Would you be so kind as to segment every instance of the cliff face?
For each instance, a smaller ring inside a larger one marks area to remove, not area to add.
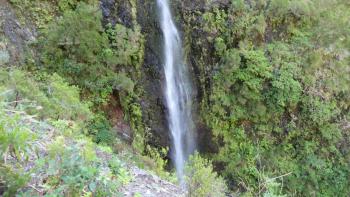
[[[150,131],[153,135],[153,139],[150,140],[163,145],[170,145],[166,116],[165,101],[163,95],[163,89],[162,82],[164,78],[162,62],[162,45],[161,38],[162,36],[158,19],[157,8],[156,1],[150,0],[140,0],[137,4],[138,22],[142,28],[142,32],[145,37],[145,46],[144,63],[141,69],[142,73],[141,84],[145,92],[141,95],[141,104],[143,111],[143,117],[146,127],[150,128]]]
[[[158,23],[156,0],[121,1],[111,0],[101,0],[100,5],[103,16],[103,22],[105,25],[109,23],[113,25],[117,23],[122,24],[129,28],[133,28],[137,25],[140,25],[142,33],[145,39],[145,47],[144,62],[141,68],[141,74],[137,82],[142,90],[140,96],[140,102],[142,109],[143,122],[147,130],[152,134],[149,143],[156,145],[166,146],[170,144],[168,130],[166,120],[164,103],[162,91],[162,80],[163,76],[161,60],[162,55],[161,46],[161,31]],[[35,25],[30,25],[32,21],[23,20],[22,18],[19,19],[15,8],[6,0],[0,0],[0,66],[11,66],[23,64],[25,56],[29,52],[33,52],[34,48],[28,45],[32,42],[35,42],[37,35]],[[136,20],[133,19],[133,13],[136,13]],[[110,107],[114,108],[112,103]]]
[[[161,50],[161,34],[158,23],[156,1],[150,0],[126,1],[105,0],[101,0],[100,3],[104,20],[104,24],[110,24],[114,25],[117,23],[122,24],[129,28],[134,28],[139,25],[145,41],[144,58],[143,63],[140,69],[141,73],[136,82],[139,89],[141,89],[139,96],[139,100],[142,110],[142,115],[144,127],[151,135],[149,141],[151,144],[164,146],[169,145],[169,136],[167,130],[165,111],[162,90],[162,79]]]
[[[141,69],[141,74],[137,80],[137,85],[141,90],[139,96],[139,100],[142,110],[143,123],[146,131],[150,133],[148,143],[158,146],[170,146],[170,139],[166,117],[166,109],[163,96],[163,86],[162,82],[164,78],[163,74],[162,57],[162,36],[158,19],[158,13],[156,0],[137,0],[135,1],[101,0],[100,5],[103,16],[103,22],[105,25],[109,23],[113,25],[118,23],[130,28],[140,27],[145,40],[144,59]],[[193,105],[194,114],[198,114],[203,103],[207,102],[206,93],[210,87],[210,79],[212,60],[213,46],[205,39],[208,35],[204,34],[199,28],[196,28],[202,21],[200,14],[214,5],[218,5],[223,6],[227,5],[227,1],[214,1],[209,4],[202,0],[192,1],[187,0],[183,1],[172,1],[171,4],[177,25],[182,35],[185,52],[186,63],[188,64],[195,90],[194,107]],[[0,34],[0,66],[17,65],[22,64],[26,53],[30,52],[34,52],[32,47],[28,47],[28,44],[35,41],[37,36],[35,25],[30,25],[31,21],[22,22],[17,18],[15,10],[6,0],[0,0],[0,25],[1,29]],[[203,140],[208,142],[210,138],[209,131],[199,116],[195,116],[194,118],[198,131],[198,141],[200,145]],[[199,149],[210,149],[207,144]]]
[[[20,64],[23,60],[25,51],[28,47],[27,48],[28,43],[35,40],[35,29],[21,24],[16,16],[14,9],[12,8],[6,0],[0,0],[0,66],[16,65]]]
[[[163,86],[162,82],[164,78],[163,74],[162,57],[162,36],[158,19],[158,13],[156,0],[148,0],[128,1],[102,0],[101,3],[105,24],[110,23],[112,24],[119,23],[131,28],[136,25],[140,25],[145,40],[144,61],[141,70],[141,76],[138,83],[142,88],[143,92],[140,97],[140,102],[143,114],[143,122],[146,129],[152,134],[148,142],[154,145],[170,146],[170,139],[166,117],[166,109],[162,92]],[[191,73],[191,78],[194,85],[194,120],[197,127],[199,149],[205,151],[212,151],[214,147],[208,144],[211,138],[210,131],[203,122],[199,114],[201,108],[208,100],[205,95],[210,88],[210,83],[209,79],[211,78],[213,61],[212,55],[214,51],[213,44],[206,39],[209,35],[206,34],[198,27],[203,24],[202,13],[214,6],[225,7],[229,4],[227,0],[208,2],[201,0],[192,1],[186,0],[184,1],[172,1],[171,4],[177,25],[181,32],[185,51],[186,62]],[[137,24],[133,24],[132,13],[132,9],[136,9],[137,16],[136,20]],[[203,141],[207,143],[201,143]]]
[[[187,1],[181,1],[177,0],[174,4],[178,21],[178,25],[182,28],[186,61],[191,71],[194,86],[196,87],[193,100],[194,119],[197,130],[197,142],[198,150],[202,152],[217,152],[217,147],[212,142],[213,137],[211,131],[203,120],[202,116],[205,112],[205,108],[209,105],[209,94],[211,87],[211,80],[214,73],[214,67],[217,61],[215,58],[215,49],[212,40],[207,39],[214,35],[209,35],[203,28],[205,22],[202,15],[207,11],[211,10],[213,7],[225,9],[229,5],[229,1],[225,0],[207,1],[203,0]]]

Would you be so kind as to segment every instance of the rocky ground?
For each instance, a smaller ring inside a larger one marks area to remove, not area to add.
[[[186,196],[185,191],[180,187],[174,184],[164,180],[150,172],[139,168],[131,161],[121,161],[123,168],[127,171],[130,176],[130,181],[124,185],[119,190],[120,194],[125,197],[182,197]],[[35,148],[27,153],[27,159],[19,161],[10,154],[5,154],[5,163],[14,168],[14,170],[19,163],[27,173],[36,166],[36,162],[38,158],[42,158],[48,155],[48,148],[56,137],[58,132],[55,128],[48,124],[41,122],[41,123],[32,117],[23,113],[21,116],[23,123],[29,125],[33,133],[38,132],[39,137],[34,141],[32,143]],[[33,188],[37,191],[39,196],[44,195],[45,193],[44,186],[43,184],[48,175],[39,171],[31,174],[31,179],[26,186],[23,191],[28,190],[25,188]],[[96,147],[95,146],[96,155],[102,162],[101,166],[108,166],[108,160],[112,159],[112,154],[103,151]],[[77,142],[65,137],[65,146],[75,143]],[[0,179],[0,197],[2,187]]]
[[[178,197],[185,196],[185,192],[178,186],[168,182],[161,179],[157,176],[153,175],[146,171],[132,166],[129,170],[133,178],[132,181],[121,189],[121,193],[126,197],[133,197],[139,195],[143,197]]]

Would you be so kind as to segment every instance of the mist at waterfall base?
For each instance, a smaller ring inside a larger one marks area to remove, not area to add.
[[[159,18],[163,35],[163,52],[164,58],[163,60],[165,76],[165,82],[164,94],[168,111],[167,117],[172,141],[172,159],[176,170],[177,176],[181,184],[184,184],[183,180],[184,172],[184,165],[190,154],[194,153],[195,147],[195,142],[193,130],[194,125],[193,124],[191,112],[192,106],[192,85],[189,76],[188,68],[186,66],[183,59],[182,45],[180,36],[172,18],[170,8],[167,0],[157,0],[157,4],[159,9]]]

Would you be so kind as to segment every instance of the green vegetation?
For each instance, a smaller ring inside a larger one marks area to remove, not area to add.
[[[185,170],[185,180],[187,188],[188,195],[192,197],[213,196],[222,197],[226,196],[227,188],[224,180],[220,177],[218,177],[217,173],[213,171],[213,167],[210,161],[206,159],[201,158],[197,152],[194,155],[190,156],[189,160],[186,165]]]
[[[116,92],[119,94],[119,99],[125,114],[125,118],[129,121],[134,132],[134,147],[141,153],[143,153],[144,147],[144,131],[141,117],[142,115],[138,105],[137,95],[134,90],[134,85],[140,76],[139,69],[143,59],[143,37],[137,25],[134,29],[127,28],[121,24],[117,24],[113,27],[109,24],[104,28],[101,21],[102,17],[100,10],[96,5],[92,4],[78,3],[73,11],[70,9],[64,12],[61,18],[49,25],[44,37],[39,43],[42,53],[41,64],[36,69],[48,72],[54,72],[62,76],[72,84],[77,85],[81,90],[81,98],[92,103],[94,109],[98,111],[102,106],[107,104],[112,94]],[[97,121],[100,129],[105,128],[97,132],[89,132],[96,135],[96,142],[102,142],[111,143],[110,140],[113,135],[109,132],[111,127],[107,120],[101,120],[105,117],[99,117]],[[103,111],[97,113],[103,116]]]
[[[216,46],[212,54],[204,52],[198,53],[196,59],[212,62],[212,66],[199,67],[202,79],[211,86],[202,86],[204,93],[201,110],[202,118],[212,130],[219,152],[213,156],[215,164],[221,167],[220,171],[229,182],[230,187],[234,190],[238,189],[246,195],[261,195],[265,192],[272,194],[267,186],[265,177],[280,177],[274,180],[275,184],[280,184],[280,191],[289,195],[304,196],[346,196],[350,193],[349,186],[349,155],[348,130],[341,125],[349,121],[349,85],[349,76],[349,58],[349,23],[343,23],[350,20],[349,4],[344,1],[313,1],[273,0],[271,1],[234,1],[225,9],[214,6],[203,13],[195,13],[203,16],[204,21],[195,28],[190,16],[185,15],[190,29],[205,29],[206,38],[200,37],[193,50],[204,50],[206,43]],[[199,66],[205,65],[199,62]]]
[[[0,85],[5,88],[3,95],[7,102],[13,102],[13,106],[17,109],[23,110],[32,115],[36,115],[41,118],[62,119],[69,120],[74,119],[78,119],[82,122],[88,120],[93,116],[89,109],[89,102],[80,102],[79,89],[74,86],[69,86],[67,82],[57,74],[50,75],[43,73],[35,79],[32,78],[30,73],[28,73],[18,70],[0,70]]]
[[[228,2],[204,1],[197,7],[174,10],[179,16],[184,31],[186,56],[193,69],[198,92],[197,96],[200,128],[207,127],[211,134],[210,142],[200,142],[214,148],[211,153],[193,154],[186,165],[186,180],[190,196],[223,196],[230,193],[239,196],[348,196],[350,192],[350,68],[350,3],[346,0],[279,0],[257,1],[233,0]],[[145,41],[148,37],[147,27],[141,30],[137,11],[145,8],[136,1],[130,0],[122,6],[115,3],[115,8],[131,9],[121,13],[123,20],[116,20],[116,24],[105,24],[98,0],[10,0],[21,22],[37,29],[37,41],[29,44],[33,51],[29,53],[20,68],[0,68],[0,194],[7,196],[35,196],[39,195],[56,196],[112,196],[118,194],[118,189],[131,178],[124,166],[124,162],[131,160],[144,167],[149,168],[163,178],[176,182],[174,174],[165,170],[170,168],[167,158],[168,149],[153,141],[152,134],[144,123],[141,96],[150,93],[144,90],[142,74],[146,74],[142,69],[145,53]],[[113,115],[122,111],[123,120],[117,120],[131,129],[129,145],[118,139],[118,132]],[[0,48],[0,64],[9,63],[11,57],[4,41]],[[180,7],[186,5],[187,1],[177,2]],[[129,15],[129,24],[123,24]]]
[[[0,86],[2,91],[0,103],[0,173],[0,182],[5,192],[3,196],[13,196],[16,192],[21,196],[31,196],[41,194],[59,196],[63,195],[68,196],[94,195],[101,196],[108,196],[115,195],[120,186],[128,182],[129,178],[120,162],[111,150],[98,146],[82,135],[83,126],[82,122],[92,115],[89,108],[79,100],[79,95],[76,87],[70,86],[57,75],[45,76],[39,82],[31,78],[29,73],[19,70],[1,71],[1,81]],[[97,152],[108,159],[97,157]]]
[[[97,104],[102,104],[107,102],[109,95],[115,90],[133,91],[133,82],[123,73],[117,73],[117,69],[119,65],[127,65],[132,62],[128,57],[133,55],[135,48],[129,49],[131,54],[123,47],[130,43],[112,43],[112,46],[115,45],[116,49],[110,48],[108,36],[104,31],[101,22],[101,14],[97,7],[80,3],[74,11],[66,11],[58,21],[53,23],[49,26],[47,35],[42,42],[42,46],[43,55],[42,60],[44,65],[44,69],[50,72],[56,72],[67,79],[72,84],[76,84],[84,90],[83,96]],[[115,55],[122,51],[124,59],[119,58]],[[109,33],[110,34],[115,31],[110,30]],[[125,35],[122,39],[126,39]]]
[[[35,26],[39,32],[37,43],[31,43],[37,54],[27,53],[26,65],[22,65],[22,69],[14,68],[0,68],[0,116],[0,193],[6,196],[34,196],[38,195],[55,196],[116,196],[120,187],[130,181],[130,175],[124,167],[124,162],[130,162],[126,155],[135,150],[133,160],[149,161],[158,174],[170,175],[164,170],[166,161],[162,159],[166,153],[160,154],[153,148],[145,144],[146,139],[138,97],[142,90],[134,87],[141,75],[140,69],[143,59],[143,36],[135,20],[134,27],[128,28],[121,24],[103,26],[98,1],[43,1],[39,0],[29,1],[10,1],[15,6],[21,21]],[[108,118],[106,110],[112,97],[117,97],[117,104],[123,110],[125,122],[130,124],[133,134],[132,150],[126,150],[129,146],[117,139],[116,131]],[[156,162],[149,158],[146,154],[156,157]],[[133,14],[136,21],[136,11],[133,7]]]

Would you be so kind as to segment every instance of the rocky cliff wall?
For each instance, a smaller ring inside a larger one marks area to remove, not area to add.
[[[23,62],[25,53],[29,43],[35,41],[36,34],[34,28],[27,25],[21,24],[16,15],[14,10],[8,2],[7,0],[0,0],[0,66],[9,66],[18,65]]]

